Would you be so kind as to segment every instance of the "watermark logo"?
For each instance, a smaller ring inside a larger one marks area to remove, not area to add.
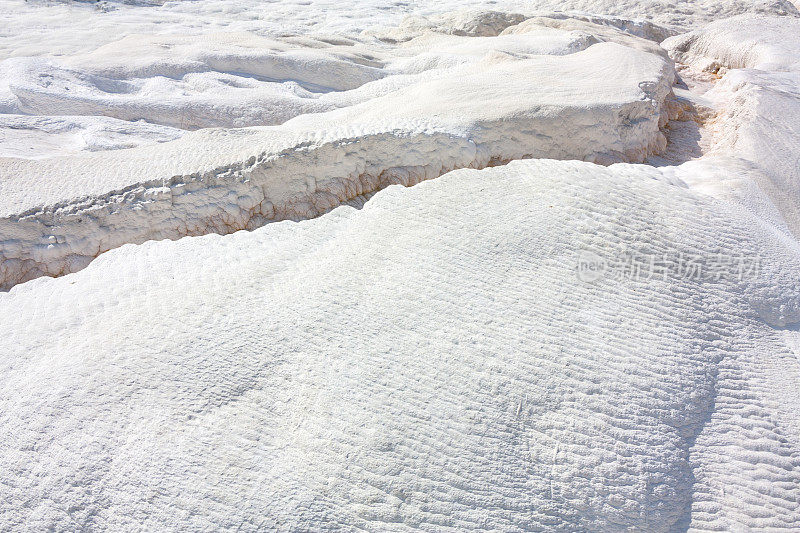
[[[594,253],[587,251],[583,251],[580,255],[578,260],[577,271],[578,279],[585,282],[592,282],[602,277],[606,274],[607,266],[606,260]]]
[[[601,278],[642,281],[653,280],[685,280],[709,282],[717,282],[723,280],[742,280],[749,277],[757,277],[762,263],[760,256],[734,255],[720,253],[704,255],[700,254],[670,253],[660,254],[624,253],[617,256],[603,257],[593,252],[584,251],[579,254],[576,267],[578,279],[584,282],[594,282]]]

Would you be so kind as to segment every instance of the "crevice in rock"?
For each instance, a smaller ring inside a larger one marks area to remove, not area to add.
[[[168,147],[162,164],[178,174],[151,180],[132,161],[148,164],[152,152],[144,151],[98,158],[91,170],[71,168],[84,181],[106,183],[105,168],[122,164],[124,179],[115,181],[131,185],[83,197],[63,195],[64,201],[41,200],[41,207],[7,211],[0,224],[0,291],[41,276],[60,276],[82,269],[102,253],[125,244],[255,229],[273,221],[311,219],[339,206],[363,199],[392,184],[410,186],[460,168],[480,169],[526,158],[575,159],[606,165],[622,162],[641,163],[668,148],[664,132],[677,109],[672,101],[673,65],[659,59],[650,64],[640,80],[629,80],[628,94],[640,94],[621,99],[614,91],[593,105],[580,101],[581,92],[572,89],[579,101],[565,97],[552,103],[549,95],[513,111],[477,112],[471,122],[453,117],[438,121],[406,120],[402,114],[391,125],[365,128],[354,118],[347,118],[342,128],[331,119],[320,135],[318,123],[302,121],[265,139],[254,132],[249,133],[259,145],[248,158],[246,149],[202,171],[193,172],[193,163],[170,168],[168,158],[182,158],[182,150],[192,150],[190,157],[199,159],[206,150],[224,150],[214,135],[186,139]],[[600,43],[569,59],[573,69],[627,50],[617,43]],[[41,174],[58,174],[63,169],[48,162],[28,164],[21,184]],[[629,63],[649,61],[647,52],[633,51]],[[230,147],[243,146],[249,139],[237,135]],[[530,71],[514,70],[515,75],[531,75],[536,69],[528,65]],[[25,206],[26,192],[15,192],[21,201]],[[64,163],[76,165],[83,161],[76,159]],[[392,99],[384,105],[398,105]],[[423,117],[426,108],[416,110]]]

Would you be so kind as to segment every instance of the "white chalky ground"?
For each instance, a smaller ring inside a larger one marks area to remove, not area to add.
[[[532,15],[559,6],[493,4],[494,13],[373,2],[330,6],[315,1],[289,17],[290,2],[257,5],[206,1],[157,4],[7,3],[14,28],[0,36],[0,204],[0,316],[0,529],[19,530],[519,530],[662,531],[795,530],[800,528],[800,166],[800,17],[791,2],[573,5],[584,13]]]

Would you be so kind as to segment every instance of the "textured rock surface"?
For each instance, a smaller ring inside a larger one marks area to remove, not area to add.
[[[789,527],[797,525],[800,476],[797,407],[797,356],[757,314],[760,305],[798,308],[798,253],[722,203],[699,199],[662,172],[643,166],[602,167],[577,162],[527,161],[484,171],[460,170],[410,189],[392,188],[376,195],[361,211],[345,207],[310,222],[271,224],[253,232],[127,246],[104,255],[82,272],[62,278],[36,280],[0,296],[2,424],[0,493],[5,522],[35,528],[260,528],[312,529],[348,525],[376,530],[416,528],[567,529],[668,531],[690,523],[694,528]],[[604,277],[589,283],[575,275],[580,253],[594,252],[610,260],[629,251],[658,254],[761,256],[766,268],[753,277],[720,279]]]
[[[521,2],[517,0],[452,0],[436,2],[409,0],[401,2],[382,0],[361,0],[344,4],[336,0],[283,0],[266,3],[256,0],[216,0],[163,2],[123,1],[112,0],[95,3],[7,0],[5,12],[10,25],[17,29],[0,36],[0,57],[48,54],[72,54],[79,51],[87,51],[130,34],[153,33],[201,34],[217,31],[245,31],[267,36],[316,33],[331,38],[352,37],[378,26],[398,26],[408,17],[410,26],[428,25],[451,26],[464,30],[475,29],[474,15],[450,15],[460,10],[516,13],[557,12],[577,12],[643,21],[686,31],[712,21],[745,13],[798,16],[797,4],[787,0],[689,0],[678,2],[663,0],[540,0]],[[481,22],[484,27],[497,28],[503,16],[491,15]],[[448,19],[456,21],[452,26]]]
[[[719,108],[717,115],[709,125],[714,143],[709,147],[708,166],[730,170],[721,172],[701,172],[703,187],[714,194],[732,195],[763,219],[778,219],[796,238],[800,236],[800,126],[800,38],[800,20],[789,18],[743,16],[712,24],[705,28],[666,40],[663,45],[675,58],[697,71],[710,72],[721,80],[704,96]]]
[[[392,183],[412,184],[455,168],[478,167],[528,156],[599,161],[640,161],[666,144],[659,127],[668,119],[664,104],[674,78],[672,63],[649,42],[586,23],[598,32],[597,38],[588,33],[528,25],[517,34],[493,38],[435,37],[409,43],[408,48],[428,50],[445,43],[481,60],[414,76],[386,93],[362,87],[374,95],[363,102],[326,113],[300,115],[279,127],[200,131],[170,143],[132,149],[38,160],[0,159],[0,289],[43,275],[58,275],[78,270],[103,251],[131,242],[251,229],[273,220],[308,218]],[[545,41],[563,55],[541,55]]]
[[[16,56],[0,64],[0,152],[18,157],[0,159],[0,284],[0,299],[0,530],[119,530],[618,531],[797,531],[800,527],[800,125],[797,12],[787,2],[572,3],[592,13],[534,16],[505,1],[493,11],[448,13],[448,4],[305,3],[168,2],[134,1],[82,5],[6,2],[13,30],[0,35],[0,52]],[[742,16],[701,27],[704,21],[749,11],[790,16]]]

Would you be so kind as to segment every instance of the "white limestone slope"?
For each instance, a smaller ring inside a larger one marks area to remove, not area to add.
[[[656,45],[613,29],[582,22],[551,21],[551,25],[527,23],[514,33],[494,37],[424,36],[404,44],[405,58],[396,65],[406,73],[367,84],[340,96],[343,107],[328,112],[304,114],[275,127],[200,130],[172,142],[126,150],[56,157],[37,161],[11,158],[0,161],[0,289],[43,275],[59,275],[80,269],[100,253],[127,243],[255,228],[268,221],[308,218],[394,183],[412,184],[455,168],[482,167],[514,159],[537,157],[589,160],[599,162],[640,161],[666,144],[660,128],[667,120],[666,100],[673,80],[673,64]],[[151,63],[167,69],[157,57]]]
[[[0,173],[0,289],[0,350],[0,531],[132,530],[603,531],[799,531],[800,527],[800,48],[798,18],[748,15],[696,27],[699,22],[742,11],[795,14],[788,2],[573,3],[596,14],[532,16],[509,12],[442,14],[443,6],[360,2],[333,6],[313,0],[286,27],[336,31],[336,35],[275,35],[266,21],[296,7],[285,0],[260,9],[247,2],[100,3],[93,30],[79,22],[68,39],[54,16],[74,17],[75,6],[9,3],[9,17],[24,22],[35,12],[62,47],[62,57],[31,57],[42,44],[21,35],[12,58],[0,64],[0,113]],[[672,101],[673,63],[687,82]],[[664,131],[672,131],[671,147],[663,158],[646,158],[665,149]],[[678,112],[698,120],[663,128]],[[651,40],[678,32],[679,24],[693,29],[656,45]],[[322,7],[330,7],[326,21],[312,20]],[[642,12],[650,22],[616,17]]]
[[[800,250],[759,221],[728,204],[698,196],[667,171],[641,166],[531,160],[485,170],[460,170],[411,188],[393,187],[377,194],[360,211],[345,206],[312,221],[271,224],[252,232],[131,245],[109,252],[75,275],[27,282],[0,296],[0,356],[0,519],[5,526],[33,529],[283,529],[363,528],[370,530],[560,530],[793,529],[800,521],[800,449],[797,389],[800,365],[778,328],[800,324]],[[762,258],[762,269],[744,276],[610,277],[584,282],[575,274],[579,257],[589,251],[611,261],[627,253],[710,257],[716,253]]]
[[[132,125],[130,139],[120,138],[120,124],[108,130],[101,119],[94,129],[73,125],[75,116],[113,117],[128,121],[145,121],[180,129],[278,124],[298,114],[332,109],[340,105],[337,92],[395,72],[391,67],[390,43],[407,40],[431,31],[456,35],[493,36],[533,15],[583,19],[659,42],[681,30],[718,18],[749,12],[796,16],[800,14],[787,0],[745,1],[740,0],[672,2],[537,1],[533,3],[476,1],[454,4],[360,0],[355,5],[316,0],[270,2],[268,6],[249,0],[208,0],[188,2],[88,2],[40,0],[6,0],[3,11],[10,29],[0,36],[0,73],[0,114],[60,116],[59,125],[0,116],[0,155],[40,158],[41,153],[123,148],[150,142],[161,142],[175,136]]]
[[[698,185],[713,193],[733,194],[752,211],[761,213],[762,218],[778,218],[797,238],[800,234],[800,93],[800,20],[788,18],[743,16],[712,24],[705,28],[666,40],[663,45],[675,58],[696,71],[709,72],[721,79],[704,96],[718,107],[717,115],[708,126],[713,134],[706,165],[730,169],[726,178],[724,171],[707,174],[714,177]]]
[[[437,2],[422,0],[359,0],[355,2],[341,2],[337,0],[280,0],[266,3],[260,0],[219,0],[152,2],[105,0],[94,2],[39,0],[4,0],[4,12],[10,31],[0,33],[0,59],[11,56],[66,55],[88,51],[128,35],[166,33],[194,35],[219,31],[252,32],[264,36],[317,34],[354,37],[377,26],[396,26],[408,17],[415,20],[438,19],[440,15],[466,9],[531,14],[542,11],[577,12],[650,22],[660,26],[686,31],[712,21],[744,13],[798,16],[797,3],[790,0],[687,0],[679,2],[664,0],[537,0],[522,2],[515,0],[445,0]]]
[[[174,139],[185,131],[209,127],[235,127],[277,125],[304,113],[316,113],[356,104],[419,81],[446,76],[449,68],[480,61],[487,53],[502,53],[518,59],[539,54],[558,55],[581,51],[598,40],[578,31],[569,21],[559,23],[565,31],[555,31],[542,24],[514,37],[488,39],[427,33],[398,46],[371,41],[367,44],[343,37],[301,36],[266,39],[247,33],[219,33],[208,35],[132,35],[92,51],[56,59],[13,58],[0,62],[0,154],[36,158],[72,151],[124,148],[150,138],[150,143]],[[86,143],[75,142],[75,136],[87,136],[70,125],[79,117],[79,124],[99,123]],[[102,125],[115,124],[129,123],[129,144],[119,137],[120,127],[110,131]],[[621,33],[594,27],[602,39],[620,40]],[[162,133],[168,127],[170,136]]]
[[[670,38],[664,45],[680,61],[702,69],[717,72],[720,68],[729,69],[739,69],[743,68],[775,71],[796,70],[800,69],[800,44],[794,37],[800,27],[800,19],[779,17],[744,15],[718,21],[691,32]]]

